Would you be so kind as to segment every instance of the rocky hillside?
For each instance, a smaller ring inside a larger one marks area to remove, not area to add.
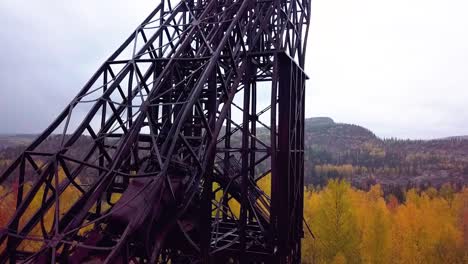
[[[378,143],[380,140],[371,131],[360,126],[340,123],[336,123],[330,118],[319,117],[317,118],[312,118],[306,119],[305,126],[305,143],[308,148],[326,148],[327,151],[332,153],[363,148],[363,143]]]
[[[449,182],[460,185],[468,183],[468,140],[464,137],[456,137],[434,140],[413,140],[383,139],[379,138],[368,129],[355,125],[335,123],[329,118],[311,118],[306,121],[305,136],[306,153],[305,172],[307,182],[317,185],[323,185],[328,178],[339,177],[347,177],[356,185],[364,188],[369,184],[377,182],[387,185],[410,186],[425,186],[434,185],[439,186],[444,183]]]

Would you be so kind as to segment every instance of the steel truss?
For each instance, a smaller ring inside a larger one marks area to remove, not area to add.
[[[163,0],[156,8],[91,78],[73,101],[0,177],[0,183],[13,182],[18,185],[16,210],[7,227],[0,232],[0,263],[24,261],[38,263],[62,262],[79,263],[99,259],[107,263],[220,263],[227,262],[300,263],[300,241],[302,236],[304,111],[305,74],[303,70],[310,9],[310,0],[179,1]],[[52,150],[43,150],[48,138],[61,136],[61,144]],[[271,198],[257,185],[260,180],[271,182]],[[29,251],[20,246],[27,241],[38,241],[41,247]],[[64,201],[67,189],[79,193],[75,200]],[[46,214],[53,215],[52,225],[46,225]],[[38,198],[41,204],[34,212],[30,209]],[[25,188],[27,179],[34,179],[30,188]],[[82,138],[88,139],[91,143],[83,147]],[[84,152],[72,151],[79,147],[88,149]]]

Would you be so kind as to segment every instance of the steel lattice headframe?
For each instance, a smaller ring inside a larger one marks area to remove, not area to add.
[[[0,177],[0,184],[13,183],[17,186],[17,207],[8,225],[0,233],[0,263],[23,261],[37,263],[78,263],[101,260],[107,263],[223,263],[227,262],[286,263],[300,263],[300,241],[302,236],[304,111],[305,74],[303,70],[310,9],[310,0],[231,0],[179,1],[163,0],[123,44],[98,70],[70,104],[57,118]],[[259,180],[271,182],[271,199],[257,184]],[[52,148],[44,147],[50,137],[60,137],[61,144]],[[21,245],[33,240],[40,246],[29,248]],[[72,189],[76,198],[65,197],[64,193]],[[46,215],[54,219],[46,224]],[[41,204],[31,209],[38,200]],[[26,189],[28,180],[33,183]]]

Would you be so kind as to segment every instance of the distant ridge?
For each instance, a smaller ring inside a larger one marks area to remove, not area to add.
[[[453,136],[441,138],[443,140],[468,140],[468,135],[463,135],[459,136]]]
[[[306,118],[305,122],[306,126],[316,127],[325,126],[330,126],[335,124],[334,120],[332,118],[328,117],[313,117],[311,118]]]
[[[1,135],[0,133],[0,150],[10,147],[21,146],[25,146],[30,144],[37,136],[38,135],[30,134],[7,134]]]

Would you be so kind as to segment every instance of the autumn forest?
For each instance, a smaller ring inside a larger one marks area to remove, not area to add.
[[[468,188],[466,184],[468,177],[468,139],[454,138],[426,141],[387,139],[380,139],[364,128],[355,125],[339,124],[328,118],[306,119],[305,189],[304,194],[304,238],[302,244],[302,263],[468,263]],[[0,229],[6,226],[15,208],[19,188],[25,193],[31,188],[33,179],[27,177],[23,188],[11,181],[0,187]],[[19,155],[33,137],[23,136],[4,139],[0,138],[0,172],[7,167],[10,160]],[[34,227],[29,239],[18,246],[20,250],[33,251],[41,247],[42,241],[32,239],[52,227],[54,212],[52,207],[41,222]],[[43,196],[51,196],[52,189],[42,187],[34,198],[32,205],[25,213],[26,219],[40,208]],[[67,198],[60,205],[60,212],[66,212],[80,196],[78,189],[69,187],[64,194]],[[269,178],[257,181],[259,186],[266,194],[270,192]],[[228,205],[239,215],[239,204],[233,200]],[[52,138],[45,143],[44,148],[53,148],[57,142]],[[88,178],[84,177],[80,184],[86,186]],[[82,138],[80,145],[86,145],[87,138]],[[63,171],[59,171],[59,179],[65,178]],[[81,149],[72,149],[71,152],[79,154]],[[92,225],[79,231],[84,234]],[[20,220],[19,226],[24,225]]]
[[[405,193],[405,202],[401,203],[392,195],[384,197],[380,185],[373,185],[368,192],[352,188],[348,181],[332,180],[323,188],[319,190],[308,188],[305,193],[305,205],[304,213],[306,221],[310,227],[313,234],[306,232],[303,244],[303,263],[468,263],[468,188],[464,188],[461,192],[455,193],[449,185],[445,185],[439,190],[429,188],[422,192],[412,188]]]

